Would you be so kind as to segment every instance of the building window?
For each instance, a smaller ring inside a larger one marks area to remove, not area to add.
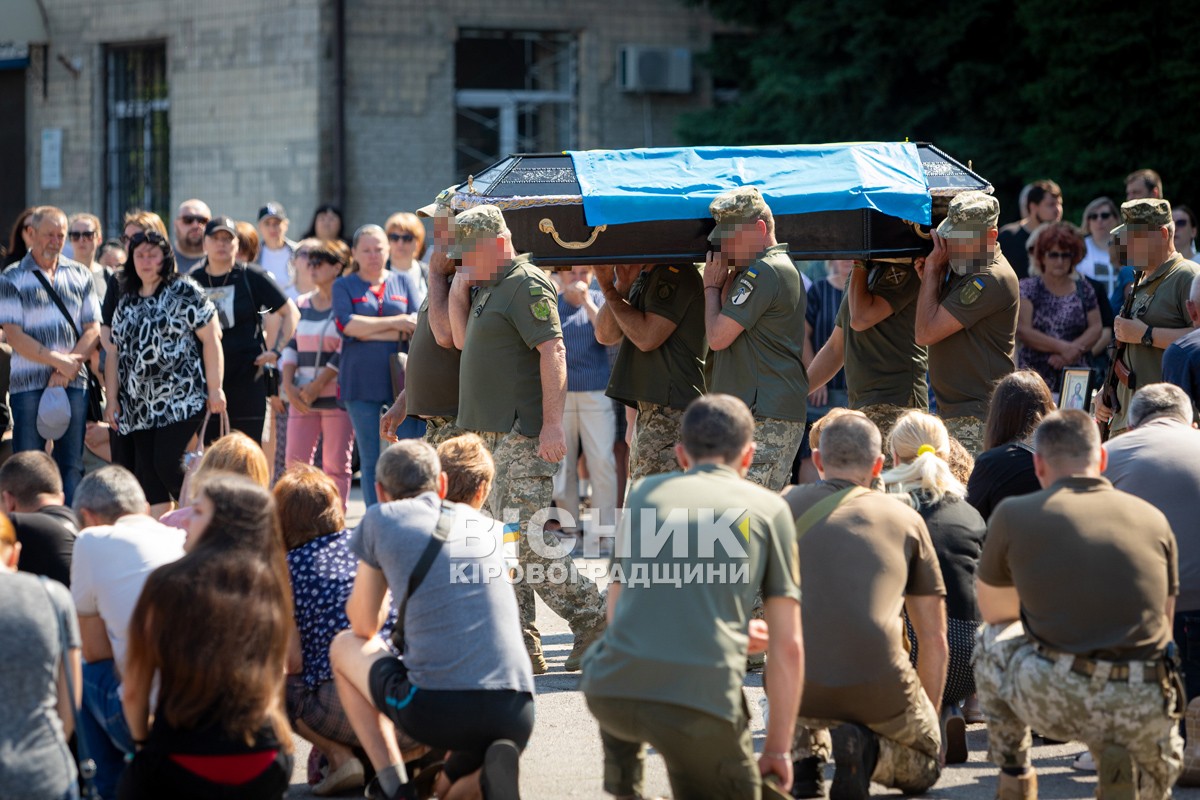
[[[169,100],[166,63],[166,44],[108,47],[106,54],[106,230],[122,232],[122,217],[132,207],[156,212],[163,220],[170,220],[169,143]]]
[[[455,137],[456,173],[461,177],[477,173],[511,153],[556,152],[576,147],[577,45],[574,35],[548,32],[464,30],[456,45],[456,128]]]

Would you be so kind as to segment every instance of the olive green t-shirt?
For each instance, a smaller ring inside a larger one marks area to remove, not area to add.
[[[850,324],[849,291],[844,296],[834,323],[843,330],[844,356],[849,405],[854,409],[877,404],[888,404],[906,408],[928,409],[928,392],[926,378],[928,359],[926,348],[915,343],[916,300],[921,283],[913,268],[885,263],[873,267],[869,279],[871,293],[887,302],[893,313],[867,330],[855,331]]]
[[[742,399],[757,417],[796,421],[805,421],[808,377],[801,359],[805,334],[806,295],[800,275],[787,253],[786,243],[768,247],[753,265],[732,277],[733,285],[720,313],[745,328],[729,347],[712,353],[713,366],[710,392],[729,394]]]
[[[622,341],[611,374],[606,395],[634,408],[640,401],[681,409],[705,391],[704,362],[707,352],[705,335],[703,285],[700,269],[691,264],[682,266],[655,266],[643,270],[632,284],[628,300],[633,309],[658,315],[676,324],[676,328],[660,347],[644,353],[627,338]]]
[[[405,383],[405,391],[408,414],[423,417],[456,417],[458,411],[459,389],[459,377],[461,354],[456,348],[443,348],[438,344],[430,327],[428,316],[428,297],[425,297],[418,311],[415,329],[410,341]]]
[[[1192,281],[1200,270],[1200,266],[1177,253],[1152,273],[1147,275],[1134,293],[1132,309],[1135,318],[1157,328],[1192,328],[1192,323],[1186,307]],[[1163,349],[1130,342],[1125,348],[1126,362],[1136,375],[1136,385],[1140,387],[1162,381],[1162,367]],[[1127,427],[1127,411],[1132,394],[1127,387],[1118,386],[1122,409],[1114,418],[1112,428],[1117,431]]]
[[[992,263],[981,272],[959,276],[951,272],[949,280],[940,293],[939,303],[965,327],[928,348],[930,376],[940,416],[947,419],[964,416],[986,419],[990,396],[996,383],[1015,370],[1015,344],[1019,299],[1019,284],[1016,274],[997,247]]]
[[[1004,499],[991,515],[978,573],[979,580],[994,587],[1016,587],[1025,629],[1034,639],[1053,649],[1095,659],[1120,661],[1149,659],[1159,653],[1172,638],[1172,628],[1165,616],[1166,599],[1179,593],[1176,541],[1165,516],[1147,502],[1116,489],[1104,478],[1068,477],[1037,493]]]
[[[557,307],[557,290],[545,272],[531,263],[527,254],[519,255],[499,279],[473,287],[461,360],[458,425],[468,430],[508,433],[518,423],[520,434],[532,437],[539,436],[542,424],[542,396],[538,345],[562,336]]]
[[[585,657],[581,689],[590,696],[647,700],[680,705],[733,721],[742,713],[749,623],[757,592],[765,597],[800,598],[794,524],[787,506],[778,495],[748,482],[727,466],[704,464],[690,470],[650,476],[635,485],[628,499],[613,563],[614,578],[623,584],[609,627]]]
[[[904,648],[904,623],[901,615],[906,595],[945,596],[945,587],[934,547],[922,517],[904,502],[892,496],[873,491],[850,498],[803,534],[799,542],[801,581],[805,591],[801,604],[805,655],[805,683],[800,714],[805,717],[849,720],[865,723],[888,720],[904,712],[908,704],[908,690],[915,671]],[[850,481],[836,480],[792,488],[784,497],[795,519],[829,495],[853,486]]]

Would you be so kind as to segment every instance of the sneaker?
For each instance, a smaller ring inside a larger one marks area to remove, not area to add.
[[[1088,772],[1096,772],[1097,768],[1093,757],[1090,750],[1084,750],[1075,758],[1072,764],[1072,768],[1079,771]]]
[[[1102,750],[1098,772],[1098,785],[1097,796],[1109,800],[1138,800],[1136,770],[1132,756],[1128,750],[1119,746],[1111,745]]]
[[[941,720],[942,746],[946,764],[959,764],[966,763],[968,759],[968,750],[966,738],[966,722],[963,712],[956,704],[948,704],[942,709]]]
[[[582,664],[582,660],[588,649],[605,630],[606,625],[602,620],[597,626],[586,632],[580,633],[575,635],[573,647],[564,663],[564,670],[568,672],[580,671]]]
[[[1000,800],[1037,800],[1037,781],[1035,771],[1031,768],[1024,774],[1018,776],[1000,772],[996,798]]]
[[[507,740],[498,740],[490,745],[486,751],[480,778],[480,786],[483,796],[489,800],[519,800],[519,751],[514,742]]]
[[[871,779],[878,758],[879,746],[875,733],[861,725],[848,723],[840,726],[832,732],[835,771],[829,800],[869,800]]]
[[[342,793],[351,789],[358,789],[364,787],[364,768],[361,762],[356,758],[351,758],[346,761],[337,770],[332,770],[319,782],[312,789],[312,793],[320,798]]]
[[[793,762],[793,782],[791,792],[792,798],[824,798],[826,794],[824,775],[824,760],[817,756],[810,756]]]

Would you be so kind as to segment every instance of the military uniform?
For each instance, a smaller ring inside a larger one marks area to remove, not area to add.
[[[801,583],[806,588],[801,604],[806,659],[805,680],[793,757],[797,761],[814,757],[826,762],[830,756],[829,728],[848,722],[866,726],[877,735],[879,754],[871,777],[875,782],[911,793],[922,793],[939,779],[940,731],[936,712],[903,648],[904,631],[901,613],[906,595],[945,596],[945,586],[929,534],[921,515],[897,499],[872,490],[849,498],[799,536]],[[835,480],[791,489],[784,498],[796,519],[832,494],[855,486],[849,481]]]
[[[519,255],[494,281],[473,287],[461,359],[458,425],[479,434],[492,452],[497,476],[486,505],[492,517],[506,523],[518,522],[526,529],[517,552],[522,575],[516,586],[528,647],[540,655],[540,637],[534,624],[535,606],[530,583],[551,609],[567,620],[577,637],[591,637],[604,623],[604,606],[595,583],[577,572],[571,559],[554,536],[531,522],[534,514],[552,505],[552,479],[558,467],[538,456],[539,437],[543,423],[539,344],[561,337],[555,287],[545,272],[531,263],[528,255]],[[459,215],[455,230],[460,243],[478,228],[476,236],[497,235],[506,229],[498,209],[486,205]],[[540,538],[539,548],[530,547],[530,535]],[[556,574],[567,578],[562,582],[551,581]]]
[[[789,256],[786,243],[767,247],[750,266],[728,277],[721,314],[738,323],[744,329],[726,349],[712,352],[712,378],[709,391],[730,394],[744,401],[754,414],[756,452],[747,479],[778,492],[786,485],[805,432],[808,377],[801,359],[805,334],[806,293],[799,273]],[[709,238],[715,243],[735,227],[757,219],[768,209],[757,187],[742,187],[720,194],[709,207],[717,225]]]
[[[993,587],[1014,587],[1020,597],[1022,622],[982,627],[975,652],[975,675],[981,706],[987,715],[990,757],[1000,768],[1029,767],[1030,726],[1055,739],[1085,741],[1103,773],[1105,750],[1114,746],[1126,749],[1136,765],[1140,798],[1151,800],[1168,797],[1182,762],[1182,742],[1177,730],[1183,704],[1161,656],[1173,633],[1164,613],[1168,597],[1178,593],[1176,544],[1167,519],[1148,503],[1115,489],[1104,478],[1068,477],[1039,492],[1007,500],[992,515],[979,569],[979,580]]]
[[[939,305],[962,324],[963,328],[929,347],[929,373],[939,413],[949,432],[975,457],[983,451],[984,430],[991,395],[996,383],[1016,369],[1015,353],[1020,284],[1015,273],[997,246],[990,262],[980,271],[961,274],[951,271],[939,292]],[[978,192],[964,192],[952,199],[947,217],[937,230],[943,236],[982,235],[995,225],[1000,210],[996,199]]]
[[[894,313],[865,331],[855,331],[850,323],[849,291],[843,298],[835,323],[843,330],[844,355],[849,407],[863,412],[880,430],[886,451],[888,438],[897,419],[910,409],[928,411],[928,389],[926,381],[928,358],[926,348],[915,343],[915,314],[920,282],[915,270],[909,267],[883,262],[871,264],[868,274],[868,290],[886,302]]]
[[[461,355],[457,349],[440,347],[433,334],[428,317],[429,297],[425,297],[418,311],[415,329],[410,341],[405,383],[407,414],[425,419],[427,424],[424,439],[435,448],[444,441],[467,432],[457,426],[460,363]]]
[[[674,471],[677,467],[674,451],[684,408],[704,392],[705,382],[703,370],[707,347],[705,340],[702,280],[699,269],[690,266],[656,266],[642,271],[631,285],[628,302],[634,309],[660,316],[676,324],[676,328],[660,347],[644,353],[627,338],[621,342],[606,393],[610,397],[638,410],[630,453],[630,480],[635,481],[650,475]]]
[[[775,494],[741,479],[731,467],[704,463],[687,471],[647,477],[631,491],[614,568],[623,578],[612,624],[587,654],[581,688],[600,727],[605,757],[604,790],[618,796],[641,796],[645,742],[654,747],[665,759],[674,798],[758,798],[761,779],[755,762],[742,686],[745,677],[747,612],[756,593],[799,600],[800,595],[794,525],[787,505]],[[685,512],[684,551],[659,546],[658,531],[680,512]],[[695,509],[709,509],[719,523],[708,529]],[[702,543],[711,536],[715,541],[707,553]]]

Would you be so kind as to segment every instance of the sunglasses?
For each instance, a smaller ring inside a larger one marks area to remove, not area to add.
[[[1110,211],[1103,211],[1101,212],[1092,212],[1087,215],[1087,219],[1090,221],[1111,219],[1116,216]]]
[[[82,239],[92,239],[95,235],[95,230],[87,230],[85,231],[70,231],[68,234],[69,238],[74,241]]]
[[[201,224],[205,225],[209,222],[209,218],[201,215],[181,215],[180,218],[186,225]]]
[[[308,265],[312,268],[315,268],[324,265],[335,265],[340,268],[342,266],[339,261],[318,255],[310,255],[307,260]]]
[[[134,248],[148,242],[157,245],[162,245],[165,241],[161,235],[155,231],[140,232],[131,237],[128,242],[130,246]]]
[[[387,238],[392,242],[401,242],[410,243],[416,240],[416,236],[411,233],[388,233]]]
[[[1068,252],[1058,251],[1049,251],[1044,254],[1043,258],[1048,259],[1059,259],[1068,260],[1072,258],[1072,254]]]

